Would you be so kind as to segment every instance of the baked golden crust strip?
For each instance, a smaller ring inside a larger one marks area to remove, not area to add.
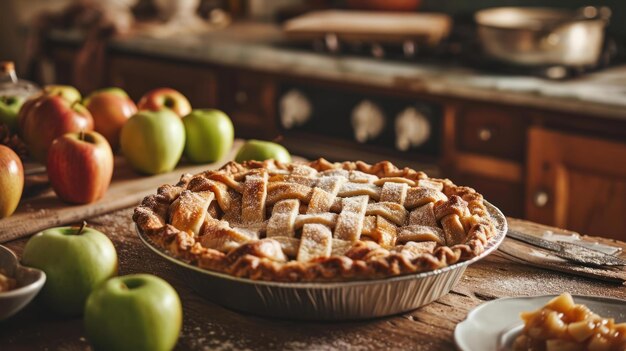
[[[334,233],[334,238],[354,242],[360,238],[363,226],[367,205],[369,198],[366,196],[357,196],[355,197],[342,199],[342,210],[337,220]]]
[[[268,176],[266,172],[262,172],[261,174],[252,174],[247,176],[244,185],[242,197],[241,220],[246,224],[258,223],[264,221],[267,192],[267,184]]]
[[[305,224],[303,228],[302,235],[298,252],[297,260],[301,262],[308,262],[315,259],[329,257],[332,251],[332,235],[330,229],[326,226],[321,224],[317,224]]]

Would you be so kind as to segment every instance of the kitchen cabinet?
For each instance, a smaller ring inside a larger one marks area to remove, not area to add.
[[[217,73],[209,67],[158,59],[126,55],[115,55],[110,58],[109,75],[109,85],[121,87],[136,101],[145,93],[155,88],[162,87],[174,88],[184,94],[190,101],[193,107],[215,107],[217,103]]]
[[[458,184],[463,184],[478,189],[485,197],[509,216],[524,217],[524,162],[526,143],[526,132],[529,121],[520,110],[502,106],[470,103],[450,104],[444,117],[444,174]]]
[[[626,143],[599,139],[573,134],[550,130],[539,127],[534,127],[529,130],[528,146],[526,206],[526,217],[531,220],[570,229],[592,235],[598,235],[622,240],[626,240]]]

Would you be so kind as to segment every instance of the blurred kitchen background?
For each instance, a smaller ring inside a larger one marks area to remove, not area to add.
[[[195,107],[214,107],[226,111],[234,122],[237,137],[279,140],[294,154],[338,160],[359,159],[371,162],[387,159],[399,165],[417,167],[431,174],[475,187],[508,215],[604,236],[626,239],[626,20],[626,2],[622,0],[601,1],[567,0],[554,1],[452,0],[310,0],[108,0],[104,1],[38,0],[3,0],[0,6],[0,60],[14,60],[19,77],[41,84],[54,83],[75,85],[84,93],[105,86],[120,86],[135,99],[154,87],[167,86],[183,92]]]

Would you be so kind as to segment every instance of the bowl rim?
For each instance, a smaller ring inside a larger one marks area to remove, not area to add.
[[[21,265],[15,253],[10,249],[4,245],[0,245],[0,255],[7,255],[12,256],[13,261],[15,265],[15,270],[24,270],[28,271],[33,272],[37,275],[37,279],[34,281],[21,287],[4,292],[0,292],[0,299],[4,299],[13,298],[17,296],[26,295],[31,293],[35,293],[42,288],[46,280],[46,276],[45,272],[39,269],[25,266]]]
[[[287,288],[312,289],[327,289],[354,286],[373,285],[385,283],[392,283],[407,280],[419,279],[440,274],[467,266],[487,256],[497,249],[504,239],[508,230],[508,224],[505,216],[499,209],[484,199],[485,204],[490,215],[499,225],[495,226],[498,232],[487,244],[484,251],[479,255],[468,260],[460,262],[441,268],[430,271],[376,279],[363,280],[320,282],[279,282],[236,277],[228,274],[201,268],[190,264],[182,260],[170,255],[164,250],[154,245],[149,237],[142,233],[139,227],[135,223],[135,230],[143,244],[163,258],[183,268],[218,278],[225,279],[239,283]]]

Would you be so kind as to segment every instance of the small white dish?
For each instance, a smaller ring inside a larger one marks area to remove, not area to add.
[[[17,280],[17,288],[6,292],[0,292],[0,321],[4,320],[15,314],[28,304],[36,296],[43,286],[46,280],[46,276],[44,272],[38,269],[26,267],[20,265],[16,256],[10,249],[0,245],[0,268],[10,276]]]
[[[558,295],[546,295],[542,296],[502,298],[485,303],[471,310],[465,320],[457,325],[454,333],[454,337],[457,348],[462,351],[508,351],[512,342],[521,331],[523,326],[520,316],[521,312],[537,310]],[[604,317],[613,318],[619,323],[626,322],[626,301],[619,299],[602,297],[574,295],[574,302],[578,304],[585,304],[594,312]]]

